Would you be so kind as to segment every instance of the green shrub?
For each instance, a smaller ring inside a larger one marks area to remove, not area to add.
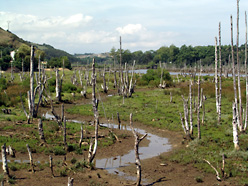
[[[54,148],[54,155],[66,155],[66,151],[62,148],[64,147],[56,146]]]
[[[77,89],[78,88],[74,85],[70,83],[66,83],[62,85],[62,91],[64,92],[71,93],[76,91]]]
[[[157,86],[159,85],[161,77],[161,69],[155,69],[157,70],[152,69],[148,69],[150,70],[147,70],[147,73],[143,75],[141,79],[141,83],[142,85]],[[171,86],[172,84],[172,79],[169,73],[165,70],[163,70],[163,73],[162,80],[165,81],[165,82],[167,86]]]

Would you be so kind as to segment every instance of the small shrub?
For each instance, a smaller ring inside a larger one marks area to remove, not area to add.
[[[57,146],[55,147],[54,148],[54,155],[66,155],[66,151],[62,148],[64,147]]]
[[[198,176],[195,178],[195,179],[197,183],[202,183],[203,181],[202,177]]]
[[[74,156],[71,160],[71,163],[74,164],[78,161],[77,160]]]
[[[61,177],[66,177],[67,176],[67,172],[66,168],[63,168],[63,169],[59,171]]]

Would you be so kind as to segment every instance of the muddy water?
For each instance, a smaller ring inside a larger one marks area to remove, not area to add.
[[[171,149],[171,145],[168,143],[168,139],[163,137],[160,137],[154,134],[147,132],[144,130],[140,128],[135,128],[135,131],[142,135],[146,133],[147,133],[147,135],[146,139],[149,140],[149,145],[145,147],[141,147],[139,148],[140,158],[141,160],[154,157],[160,155],[161,153],[169,151]],[[98,168],[104,169],[113,174],[117,172],[119,176],[122,176],[127,179],[135,180],[136,178],[137,177],[127,176],[122,172],[117,169],[124,166],[127,166],[132,163],[135,163],[135,154],[134,150],[130,150],[127,154],[121,156],[117,156],[109,158],[97,159],[96,157],[95,166]],[[118,126],[114,124],[101,124],[101,126],[103,126],[111,128],[117,128]],[[48,119],[53,119],[53,115],[52,115],[47,112],[42,116]],[[19,160],[14,160],[10,161],[13,162],[25,163],[30,161],[26,159],[22,160],[21,159]],[[123,126],[122,125],[121,130],[131,130],[131,128],[127,126]],[[75,120],[68,120],[71,122],[80,123],[84,123],[83,121]],[[145,181],[144,179],[143,182]]]
[[[147,133],[147,135],[146,139],[149,140],[149,145],[145,147],[141,147],[139,148],[140,158],[141,160],[151,158],[160,155],[160,154],[168,151],[171,149],[171,145],[168,143],[168,139],[163,137],[160,137],[154,134],[147,132],[144,130],[140,128],[135,128],[135,131],[142,135],[146,133]],[[135,176],[134,178],[130,177],[126,177],[125,175],[124,173],[119,171],[118,168],[120,167],[127,166],[132,163],[135,163],[135,154],[134,150],[130,150],[127,154],[121,156],[117,156],[109,158],[97,159],[96,157],[95,165],[97,168],[101,168],[106,170],[110,173],[117,173],[118,171],[118,175],[123,176],[127,178],[128,179],[135,179]],[[101,124],[101,126],[104,126],[110,128],[117,128],[118,126],[119,125],[111,124]],[[52,119],[53,117],[51,114],[47,113],[43,115],[43,116],[48,119]],[[127,126],[123,126],[122,125],[121,130],[127,130],[131,131],[131,128]],[[79,123],[83,123],[82,121],[74,120],[69,120],[72,122]]]

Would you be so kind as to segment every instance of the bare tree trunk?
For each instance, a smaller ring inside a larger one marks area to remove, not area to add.
[[[245,48],[245,69],[246,85],[246,105],[245,120],[244,131],[246,131],[247,125],[247,120],[248,116],[247,118],[248,112],[248,83],[247,68],[247,15],[245,11],[245,20],[246,32],[245,36],[246,34],[245,39],[246,37]]]
[[[83,141],[83,132],[84,134],[83,130],[83,126],[81,124],[81,134],[80,132],[81,135],[80,136],[79,147],[80,149]]]
[[[202,125],[204,125],[205,115],[205,96],[203,94],[203,88],[201,88],[201,92],[202,102],[202,123],[201,121]]]
[[[107,93],[108,91],[108,89],[106,85],[105,72],[106,74],[105,63],[104,65],[103,78],[103,83],[102,88],[104,93]]]
[[[68,186],[73,186],[73,183],[74,179],[70,177],[68,177]]]
[[[4,174],[5,174],[9,177],[10,176],[9,173],[8,165],[7,160],[6,146],[5,142],[4,145],[1,146],[2,158],[2,166]]]
[[[238,136],[237,123],[237,114],[236,109],[237,111],[236,105],[237,104],[233,103],[233,138],[234,148],[235,150],[239,150],[240,149],[239,144]]]
[[[44,144],[46,142],[43,129],[42,119],[39,119],[38,122],[38,128],[40,139]]]
[[[186,135],[187,139],[190,139],[190,133],[188,121],[188,115],[189,117],[188,108],[188,98],[186,101],[183,95],[182,96],[184,108],[184,124],[185,122],[184,126],[185,124]]]
[[[198,139],[201,139],[201,135],[200,124],[200,91],[201,85],[200,87],[201,83],[200,81],[201,71],[201,60],[200,62],[200,71],[198,77],[198,99],[197,114],[197,121],[198,135]]]
[[[120,130],[121,125],[121,121],[119,116],[119,112],[117,112],[117,116],[118,124],[118,129]]]
[[[237,36],[236,51],[237,49],[236,53],[237,57],[236,56],[237,64],[238,86],[239,102],[239,121],[238,126],[240,131],[242,131],[243,126],[242,115],[242,99],[241,95],[242,95],[241,91],[240,78],[240,70],[239,53],[239,1],[241,0],[237,0]],[[238,105],[237,106],[238,108]]]
[[[56,69],[56,88],[55,86],[56,93],[56,97],[57,101],[61,101],[61,88],[59,75],[59,71],[60,70]]]
[[[29,96],[28,95],[29,107],[29,114],[32,118],[33,117],[34,111],[34,98],[35,100],[34,93],[34,69],[33,64],[34,66],[34,46],[31,46],[30,62],[30,90],[28,94]]]
[[[132,69],[132,73],[129,87],[129,92],[128,90],[129,94],[129,97],[131,97],[134,92],[133,78],[134,72],[135,60],[134,60]],[[127,81],[127,83],[128,83],[128,82]]]
[[[95,59],[93,59],[92,70],[92,100],[94,115],[95,132],[95,142],[93,151],[92,148],[93,144],[91,140],[91,142],[89,150],[88,158],[88,162],[91,163],[92,163],[95,157],[97,149],[98,141],[98,130],[99,122],[98,105],[98,100],[96,98],[95,92],[96,82],[95,65]]]
[[[238,105],[237,97],[236,82],[236,78],[235,67],[234,54],[233,39],[233,27],[232,16],[230,17],[231,25],[231,48],[232,60],[233,76],[233,81],[234,95],[235,105]],[[237,114],[237,121],[238,127],[240,122],[239,114]],[[238,110],[235,111],[238,112]]]
[[[190,120],[189,118],[190,122],[190,136],[193,136],[193,123],[192,108],[192,81],[190,81],[189,86],[189,94],[190,108],[190,116],[189,114]]]
[[[215,87],[216,103],[216,111],[218,115],[219,109],[219,105],[218,101],[219,103],[219,99],[218,96],[219,98],[218,89],[218,62],[217,47],[217,37],[215,37]]]
[[[221,99],[222,83],[222,67],[221,52],[221,23],[219,23],[219,70],[220,68],[219,72],[220,70],[219,81],[219,99],[218,104],[219,102],[218,110],[219,108],[218,115],[218,124],[221,124]]]
[[[63,134],[63,140],[65,148],[67,147],[66,133],[66,119],[64,115],[63,122],[64,120]]]
[[[26,144],[29,156],[30,162],[30,166],[33,173],[35,172],[34,167],[32,155],[30,148],[28,144]]]
[[[172,92],[170,92],[170,103],[174,102],[173,101]]]
[[[54,177],[53,166],[53,159],[51,155],[49,155],[49,163],[51,171],[52,177]]]
[[[135,146],[134,144],[135,155],[136,163],[137,173],[136,186],[140,186],[141,184],[141,164],[139,156],[139,144],[147,135],[147,133],[141,137],[139,137],[135,130],[134,131],[132,120],[132,112],[130,115],[130,126],[132,130],[133,134],[135,138]]]

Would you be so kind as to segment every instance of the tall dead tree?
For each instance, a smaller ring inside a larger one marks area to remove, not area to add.
[[[247,67],[247,15],[245,11],[245,25],[246,29],[245,36],[246,40],[245,45],[245,70],[246,86],[246,107],[245,118],[245,122],[243,131],[245,131],[247,127],[248,111],[248,82]]]
[[[219,97],[218,102],[219,106],[218,107],[219,111],[218,109],[218,123],[221,124],[221,100],[222,94],[221,96],[222,90],[222,67],[221,52],[221,23],[219,23],[219,70],[220,68],[219,73],[220,71],[219,80],[219,94],[218,99]]]
[[[236,84],[236,79],[235,66],[234,53],[233,38],[233,26],[232,15],[230,16],[231,28],[231,51],[232,61],[233,77],[233,83],[234,95],[234,99],[235,105],[238,105],[237,95]],[[236,110],[237,116],[237,123],[239,127],[240,122],[239,113],[238,115],[238,110]]]
[[[241,0],[237,0],[237,35],[236,48],[236,52],[237,68],[238,83],[238,87],[239,103],[239,107],[237,104],[239,111],[239,121],[238,126],[240,131],[242,131],[243,126],[242,115],[242,100],[241,95],[242,95],[241,91],[240,78],[240,69],[239,52],[239,1]]]
[[[103,83],[102,88],[104,93],[107,93],[108,92],[108,88],[106,84],[106,79],[105,78],[106,70],[105,65],[104,63],[104,68],[102,76],[103,76]]]
[[[135,130],[134,129],[132,121],[132,112],[130,115],[130,126],[135,139],[134,149],[135,151],[135,162],[137,170],[137,173],[136,186],[140,186],[141,184],[141,164],[139,156],[139,144],[147,135],[147,133],[141,137],[139,137],[139,136]]]
[[[188,106],[188,101],[189,99],[186,100],[182,94],[183,103],[184,113],[184,119],[181,117],[182,125],[183,128],[186,135],[186,138],[189,139],[190,139],[190,132],[188,120],[189,115]],[[181,112],[180,115],[181,116]]]
[[[61,100],[62,102],[61,93],[62,89],[63,75],[60,77],[59,73],[59,69],[57,69],[55,70],[56,76],[56,88],[55,86],[56,94],[56,100],[60,102]]]
[[[88,162],[91,163],[92,163],[95,157],[97,149],[98,141],[98,133],[99,121],[98,104],[98,99],[97,101],[95,91],[96,85],[96,81],[95,64],[95,60],[93,57],[92,70],[92,101],[94,116],[95,133],[95,137],[94,150],[93,147],[93,141],[91,140],[89,149],[88,158]]]
[[[47,80],[48,80],[45,73],[42,74],[42,76],[38,82],[36,88],[34,88],[34,48],[35,47],[31,46],[30,65],[30,90],[27,92],[28,102],[29,113],[27,113],[23,104],[22,97],[21,100],[23,107],[23,109],[28,121],[29,124],[31,118],[36,118],[37,116],[39,107],[42,99],[43,93],[44,92]],[[35,99],[36,95],[39,91],[38,98],[38,102],[35,106]],[[21,98],[21,95],[20,96]]]
[[[189,115],[190,129],[190,136],[193,136],[193,123],[192,108],[192,81],[190,81],[189,86],[189,96],[190,108],[189,113],[190,111]]]
[[[26,144],[27,149],[28,151],[30,162],[31,171],[34,173],[35,171],[33,162],[32,153],[28,144]]]
[[[201,135],[200,124],[200,96],[201,82],[200,78],[201,76],[201,59],[200,61],[200,65],[198,79],[198,101],[197,105],[198,103],[197,108],[197,121],[198,135],[198,139],[201,139]]]
[[[219,109],[219,100],[218,96],[219,98],[218,89],[218,61],[217,46],[217,37],[215,37],[215,87],[216,103],[216,111],[218,115]]]
[[[235,150],[239,150],[240,149],[239,144],[238,136],[237,123],[237,112],[236,112],[237,110],[235,102],[233,104],[233,123],[232,121],[233,127],[233,138],[234,148]]]
[[[9,177],[10,176],[9,173],[8,165],[7,158],[6,148],[6,144],[4,143],[5,144],[1,146],[2,160],[2,166],[4,174],[8,176]]]
[[[38,128],[40,139],[42,142],[43,143],[47,142],[45,140],[45,138],[43,128],[42,119],[39,119],[38,122]]]

